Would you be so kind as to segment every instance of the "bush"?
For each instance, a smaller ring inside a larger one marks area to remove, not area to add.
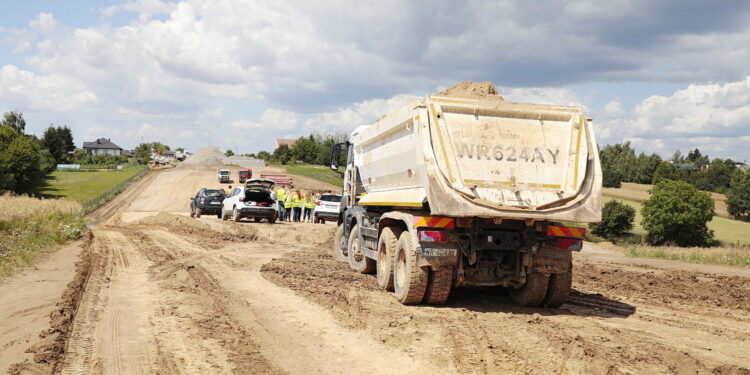
[[[642,227],[648,232],[647,239],[651,244],[659,245],[666,244],[675,244],[679,246],[705,246],[710,245],[713,239],[713,232],[707,228],[708,221],[712,220],[714,212],[714,203],[709,194],[698,190],[687,182],[667,180],[660,180],[651,191],[651,197],[643,203],[642,213],[643,217]]]
[[[590,225],[590,227],[593,233],[599,236],[609,239],[620,237],[634,228],[635,208],[616,200],[612,200],[604,204],[602,212],[602,222]]]
[[[734,218],[747,221],[750,221],[750,172],[744,173],[737,173],[732,180],[727,195],[727,205],[728,211]]]

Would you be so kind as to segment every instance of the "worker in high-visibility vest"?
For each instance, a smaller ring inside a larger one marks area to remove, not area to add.
[[[294,191],[293,202],[294,221],[296,222],[300,222],[301,220],[301,213],[303,205],[303,199],[302,195],[299,190]]]
[[[315,206],[316,199],[312,193],[309,192],[305,195],[304,206],[303,221],[308,222],[312,222],[312,213]]]
[[[287,193],[282,184],[276,191],[277,211],[277,215],[279,220],[283,221],[286,215],[286,210],[284,204]]]
[[[290,191],[286,193],[286,194],[284,202],[285,212],[285,220],[287,221],[291,221],[292,219],[293,196],[293,192]]]

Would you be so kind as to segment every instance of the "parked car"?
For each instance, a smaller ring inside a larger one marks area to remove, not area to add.
[[[191,200],[190,205],[190,217],[200,218],[202,214],[220,215],[222,203],[225,198],[225,194],[223,190],[219,189],[213,189],[201,188]]]
[[[269,223],[275,223],[277,216],[276,203],[272,196],[272,189],[275,183],[271,180],[258,178],[252,178],[247,180],[244,186],[234,188],[229,195],[223,202],[220,216],[224,221],[230,218],[237,223],[243,218],[253,218],[257,223],[263,219],[267,219]]]
[[[247,169],[249,170],[239,170],[238,173],[238,179],[240,183],[244,183],[247,180],[251,178],[252,178],[252,170]]]
[[[222,169],[217,171],[217,176],[219,183],[229,183],[231,179],[231,174],[229,170],[225,169]]]
[[[342,195],[336,194],[324,194],[316,201],[316,205],[313,211],[313,215],[314,223],[325,223],[326,220],[335,221],[339,218],[339,209]]]

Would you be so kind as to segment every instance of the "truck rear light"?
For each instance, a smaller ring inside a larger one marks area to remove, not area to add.
[[[555,243],[557,249],[564,250],[572,250],[577,251],[582,249],[582,240],[578,239],[564,238],[556,238]]]
[[[418,230],[418,240],[422,242],[426,242],[441,243],[448,241],[448,233],[443,231],[425,230]]]

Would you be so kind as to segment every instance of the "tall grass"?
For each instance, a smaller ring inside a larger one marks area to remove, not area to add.
[[[50,249],[53,245],[63,243],[68,240],[79,238],[85,230],[81,203],[64,199],[41,199],[24,196],[14,196],[7,194],[0,196],[0,278],[10,275],[16,270],[25,266],[31,265],[37,257]]]
[[[649,258],[658,258],[705,264],[713,264],[732,265],[750,267],[750,247],[742,246],[727,246],[703,248],[699,247],[691,247],[687,248],[673,247],[637,246],[632,246],[627,249],[626,255],[630,257]]]

